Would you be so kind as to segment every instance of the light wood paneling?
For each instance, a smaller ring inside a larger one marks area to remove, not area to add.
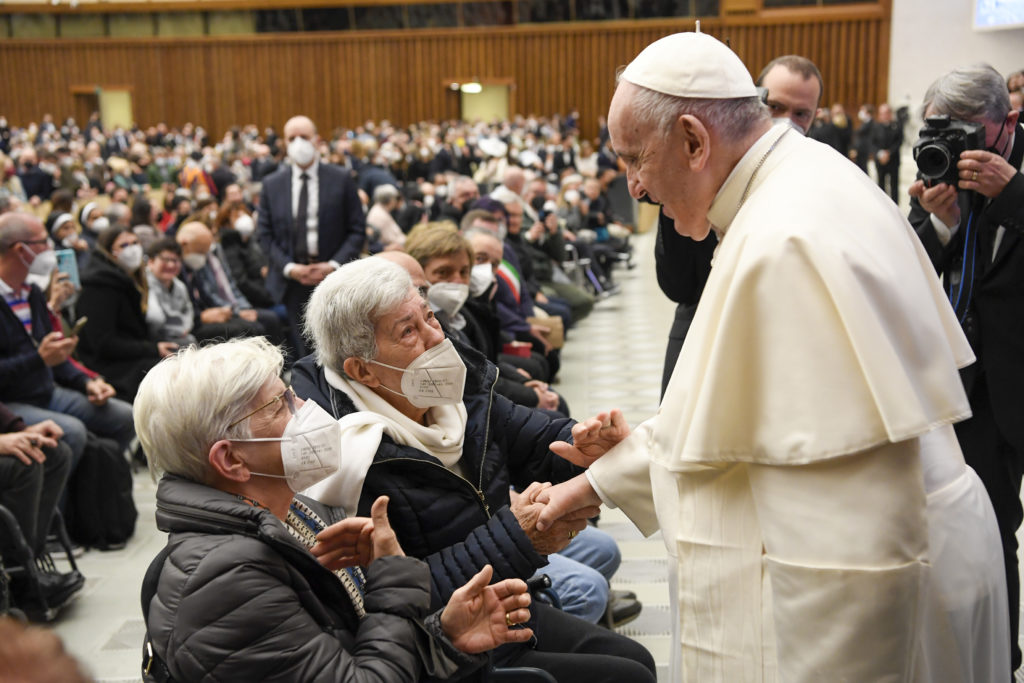
[[[596,135],[596,117],[605,112],[613,90],[616,71],[651,41],[673,32],[693,29],[692,20],[652,20],[519,26],[511,28],[456,30],[286,34],[177,39],[158,38],[89,40],[0,41],[0,111],[19,126],[49,111],[59,118],[75,110],[71,86],[117,82],[134,86],[133,108],[139,124],[201,122],[217,139],[229,125],[249,123],[279,126],[294,113],[307,113],[324,130],[387,118],[400,126],[419,120],[457,117],[459,98],[444,87],[448,77],[511,81],[510,107],[513,112],[547,114],[579,108],[586,136]],[[785,11],[762,12],[760,16],[702,20],[702,30],[728,42],[755,75],[774,56],[798,52],[819,64],[826,84],[825,102],[840,101],[849,107],[882,100],[887,90],[889,11],[878,5],[857,5],[840,12],[823,10],[796,15]]]

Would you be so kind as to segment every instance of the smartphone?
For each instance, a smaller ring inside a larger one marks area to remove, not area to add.
[[[76,289],[80,289],[81,285],[77,263],[77,258],[74,249],[63,249],[55,251],[55,255],[57,259],[57,269],[69,275],[70,280]]]
[[[85,325],[88,321],[88,317],[84,316],[79,318],[71,329],[68,336],[71,337],[78,336],[81,331]]]

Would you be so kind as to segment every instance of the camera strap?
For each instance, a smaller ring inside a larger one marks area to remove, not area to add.
[[[980,212],[982,196],[972,192],[963,192],[958,199],[962,216],[967,215],[966,226],[964,230],[963,250],[961,260],[959,281],[955,285],[951,283],[949,289],[949,298],[959,322],[963,324],[967,316],[973,293],[973,285],[976,277],[977,259],[979,247],[978,235],[979,231],[975,218]]]

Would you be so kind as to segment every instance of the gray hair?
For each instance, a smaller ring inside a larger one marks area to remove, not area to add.
[[[304,335],[314,344],[318,364],[344,375],[343,365],[346,358],[353,357],[369,360],[376,358],[378,351],[375,339],[375,325],[378,320],[404,302],[413,286],[411,278],[404,268],[386,259],[366,258],[346,264],[332,273],[317,286],[310,298],[305,312]]]
[[[982,118],[992,122],[1003,122],[1010,110],[1009,93],[1003,78],[994,68],[986,64],[979,64],[971,66],[957,68],[940,77],[930,85],[926,92],[921,110],[922,119],[930,108],[932,113],[949,115],[953,119],[973,121]]]
[[[376,187],[373,192],[373,203],[378,204],[387,203],[399,198],[399,189],[389,183],[385,183]]]
[[[130,210],[127,205],[117,202],[113,202],[107,207],[106,216],[111,224],[116,224],[129,216]]]
[[[135,429],[147,457],[153,477],[163,471],[199,482],[206,482],[210,473],[208,454],[213,444],[220,439],[250,438],[249,417],[230,427],[249,411],[251,403],[265,384],[281,374],[283,363],[282,351],[261,337],[252,337],[201,347],[191,346],[161,361],[143,378],[133,405]]]
[[[0,219],[0,254],[6,254],[14,244],[33,238],[32,224],[40,221],[31,214],[18,212],[6,212]]]
[[[770,113],[766,105],[757,97],[718,99],[677,97],[632,84],[637,90],[631,101],[633,115],[638,123],[660,132],[662,138],[667,137],[673,123],[682,115],[692,115],[724,139],[736,141],[743,138],[758,126],[770,118]]]

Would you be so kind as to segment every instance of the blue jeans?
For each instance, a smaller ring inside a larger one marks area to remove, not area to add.
[[[62,387],[56,387],[47,406],[43,407],[24,403],[6,403],[7,407],[30,425],[50,419],[57,423],[64,431],[63,441],[71,448],[71,472],[75,469],[82,456],[86,443],[86,432],[90,431],[99,436],[115,439],[123,450],[127,448],[135,435],[131,404],[113,397],[102,406],[93,405],[83,393]]]
[[[547,574],[552,582],[552,588],[561,601],[563,611],[596,624],[604,613],[607,606],[609,591],[609,581],[621,563],[621,556],[616,542],[611,536],[595,527],[588,525],[562,552],[548,556],[548,564],[539,570],[537,574]]]

